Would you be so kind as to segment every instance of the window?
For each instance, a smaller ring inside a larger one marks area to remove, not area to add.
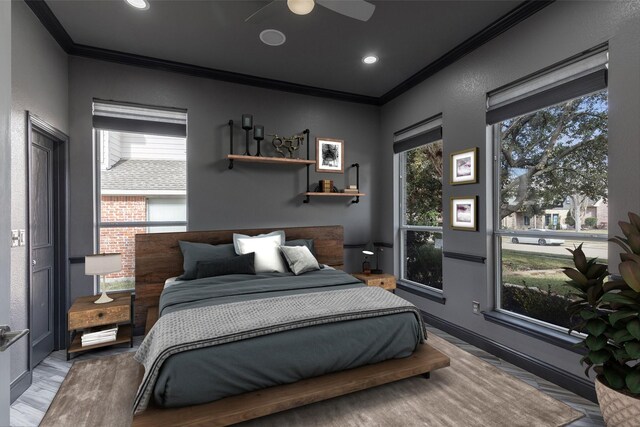
[[[542,88],[527,96],[521,86],[519,98],[494,109],[487,113],[488,123],[493,125],[495,149],[495,219],[497,310],[557,329],[571,328],[572,322],[566,312],[566,307],[572,301],[571,289],[564,285],[566,278],[562,270],[573,265],[571,256],[566,249],[583,243],[586,256],[607,264],[608,191],[607,186],[608,152],[607,131],[608,108],[606,84],[606,52],[599,52],[594,55],[578,60],[566,67],[551,71],[564,73],[564,83]],[[535,87],[535,80],[553,80],[544,75],[524,84]],[[575,70],[576,65],[585,64],[592,68]],[[532,109],[523,114],[523,105]],[[517,91],[519,86],[508,90]]]
[[[443,222],[442,209],[443,146],[441,120],[436,119],[397,135],[393,150],[399,154],[400,176],[400,206],[400,279],[421,286],[426,286],[438,291],[442,291],[442,255],[443,243],[442,226]]]
[[[147,233],[185,231],[187,223],[186,196],[186,115],[185,111],[159,110],[126,104],[117,104],[95,101],[94,106],[94,126],[97,145],[97,210],[97,251],[101,253],[122,253],[122,271],[105,276],[106,291],[134,288],[135,280],[135,234]]]

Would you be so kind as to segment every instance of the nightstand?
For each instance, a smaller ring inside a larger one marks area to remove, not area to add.
[[[382,274],[351,273],[351,275],[360,280],[369,286],[375,286],[383,288],[392,292],[394,292],[396,288],[396,279],[394,275],[384,273]]]
[[[71,334],[71,343],[67,349],[67,361],[70,357],[70,354],[118,344],[128,343],[133,348],[133,330],[132,323],[133,315],[132,292],[114,292],[108,294],[114,301],[103,304],[95,304],[94,302],[100,295],[94,295],[77,298],[68,311],[68,330]],[[117,340],[83,347],[81,340],[82,330],[105,325],[118,325]]]

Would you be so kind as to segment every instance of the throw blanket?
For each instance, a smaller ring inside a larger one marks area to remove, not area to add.
[[[304,327],[412,311],[420,324],[421,342],[425,339],[425,331],[419,311],[414,305],[381,288],[373,287],[359,288],[302,294],[236,302],[221,305],[201,307],[173,312],[161,317],[142,343],[134,358],[145,367],[145,373],[134,403],[134,413],[137,414],[145,410],[150,400],[154,385],[162,365],[171,355],[190,350],[217,345]]]

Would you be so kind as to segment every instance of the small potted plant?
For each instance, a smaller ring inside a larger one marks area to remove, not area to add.
[[[580,344],[587,352],[580,360],[582,364],[587,366],[585,373],[588,377],[591,368],[597,373],[595,387],[603,418],[608,426],[637,426],[640,421],[640,244],[640,216],[629,212],[630,222],[618,222],[625,237],[619,236],[609,240],[618,244],[624,249],[619,266],[621,279],[606,280],[609,276],[607,265],[599,264],[596,259],[587,260],[581,245],[571,251],[575,268],[568,268],[564,271],[570,280],[566,283],[576,291],[571,294],[572,301],[566,309],[577,324],[572,328],[587,335]]]

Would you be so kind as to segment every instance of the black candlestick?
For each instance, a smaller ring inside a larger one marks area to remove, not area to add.
[[[251,155],[249,151],[250,147],[250,140],[249,133],[253,126],[253,118],[251,114],[243,114],[242,117],[242,127],[245,131],[246,135],[246,149],[244,155],[249,156]]]
[[[260,157],[261,155],[261,142],[264,138],[264,127],[261,125],[256,125],[254,128],[254,134],[253,138],[257,141],[257,150],[256,157]]]

